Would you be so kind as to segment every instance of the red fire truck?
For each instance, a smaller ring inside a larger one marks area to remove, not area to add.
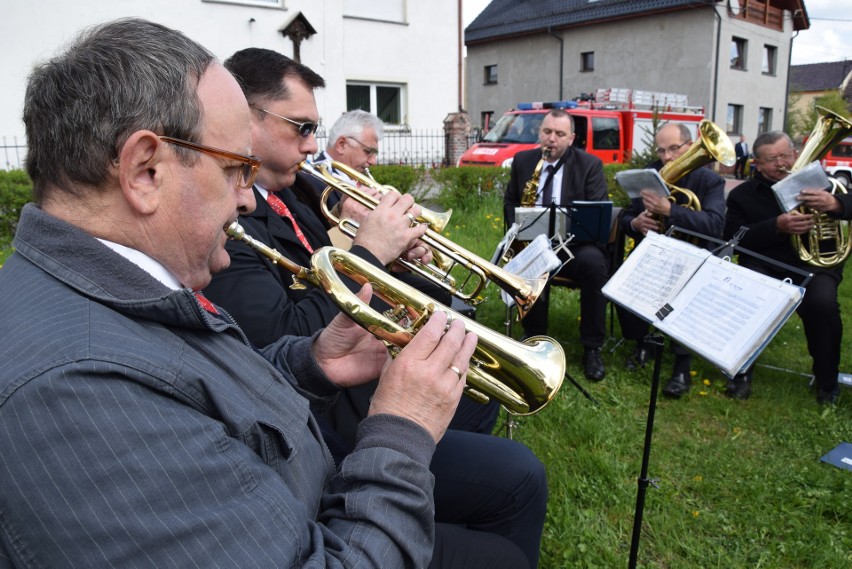
[[[661,124],[668,121],[683,122],[696,136],[698,123],[704,118],[703,108],[687,107],[685,95],[618,89],[599,89],[592,101],[574,101],[519,103],[516,108],[502,115],[481,141],[471,146],[460,158],[459,165],[510,166],[516,152],[538,147],[538,130],[543,119],[550,108],[563,108],[573,117],[576,137],[573,146],[599,157],[605,163],[623,163],[629,160],[632,152],[644,152],[653,142],[654,120]]]
[[[852,137],[847,137],[831,149],[822,160],[822,164],[827,173],[834,177],[846,187],[848,191],[852,191]]]

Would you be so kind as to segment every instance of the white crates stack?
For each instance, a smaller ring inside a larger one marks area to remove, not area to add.
[[[642,107],[670,108],[675,109],[688,107],[688,97],[684,94],[671,93],[640,90],[634,90],[626,88],[601,88],[596,90],[596,102],[601,103],[616,103],[631,104]]]

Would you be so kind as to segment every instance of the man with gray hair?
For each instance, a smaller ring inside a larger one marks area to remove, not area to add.
[[[817,401],[820,405],[835,403],[839,394],[838,376],[841,352],[842,322],[837,296],[838,287],[843,277],[844,262],[832,267],[815,267],[801,260],[791,244],[791,236],[804,236],[814,228],[815,215],[781,211],[771,186],[788,176],[797,156],[792,140],[785,132],[771,131],[757,136],[752,147],[755,175],[732,190],[728,196],[724,238],[729,239],[743,227],[749,228],[740,242],[743,247],[784,264],[813,273],[797,313],[801,319],[812,363]],[[824,188],[804,189],[798,198],[802,205],[837,219],[852,219],[852,194],[834,195]],[[777,279],[789,278],[795,283],[801,281],[802,276],[749,255],[739,255],[739,264]],[[735,377],[728,383],[727,394],[739,399],[748,398],[752,391],[752,367],[746,372]]]
[[[23,209],[14,243],[16,251],[0,271],[0,447],[4,456],[0,464],[0,564],[4,567],[427,567],[433,554],[434,508],[429,463],[461,396],[476,338],[440,314],[433,316],[392,363],[383,344],[341,315],[311,338],[286,338],[256,351],[230,316],[197,292],[228,264],[225,227],[255,206],[251,188],[261,162],[252,152],[250,109],[238,84],[210,52],[176,31],[142,20],[130,19],[102,25],[82,35],[66,52],[34,69],[26,91],[24,115],[29,151],[26,162],[36,201]],[[368,415],[359,426],[356,446],[337,471],[311,411],[327,404],[342,389],[381,375]]]

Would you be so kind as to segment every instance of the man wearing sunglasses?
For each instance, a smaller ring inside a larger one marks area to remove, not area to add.
[[[35,202],[25,206],[17,229],[14,253],[0,271],[0,442],[1,566],[6,567],[426,567],[433,553],[434,508],[428,464],[460,398],[476,338],[437,313],[391,363],[383,344],[343,317],[312,338],[287,338],[255,351],[231,317],[198,293],[229,262],[224,227],[255,206],[251,187],[260,162],[252,153],[250,109],[238,84],[210,52],[178,32],[144,20],[128,18],[85,31],[63,54],[34,67],[27,86],[23,115],[29,148],[26,163]],[[339,390],[382,374],[368,416],[358,427],[358,445],[337,470],[310,408],[328,404]]]
[[[435,477],[437,541],[432,567],[536,567],[547,500],[547,483],[543,465],[527,447],[514,441],[482,434],[449,430],[430,464]],[[313,192],[312,181],[297,171],[299,162],[318,151],[315,139],[305,126],[297,128],[292,122],[317,124],[319,118],[313,91],[324,86],[324,80],[308,68],[274,51],[252,48],[241,50],[224,62],[238,80],[252,109],[252,149],[264,158],[254,190],[259,207],[239,219],[248,234],[304,267],[308,265],[312,250],[331,244],[321,214],[298,200],[298,193]],[[340,312],[324,291],[309,285],[305,290],[292,290],[290,276],[242,243],[230,242],[231,267],[217,275],[205,293],[224,307],[242,326],[251,342],[259,346],[271,344],[284,334],[313,335]],[[424,225],[411,226],[407,213],[420,213],[410,197],[389,192],[362,222],[350,251],[379,267],[388,264],[423,234]],[[325,424],[323,433],[334,455],[341,460],[356,446],[357,424],[367,415],[373,397],[370,387],[343,390],[334,406],[318,418]],[[269,193],[278,196],[302,230],[304,241],[296,234],[292,221],[274,210],[265,202]]]
[[[642,190],[640,198],[633,199],[620,219],[624,232],[638,242],[650,231],[663,232],[673,226],[720,239],[724,224],[725,207],[724,198],[724,180],[709,168],[703,167],[689,172],[676,182],[676,186],[691,191],[699,200],[700,210],[686,207],[687,200],[683,193],[672,193],[673,201],[650,190]],[[692,133],[683,123],[667,123],[660,128],[655,136],[656,152],[659,159],[648,166],[658,170],[684,155],[692,145]],[[625,363],[628,370],[644,368],[649,358],[650,348],[645,341],[649,326],[646,322],[625,309],[618,307],[618,313],[624,339],[635,341],[635,350]],[[671,376],[661,392],[667,397],[678,398],[688,393],[691,386],[691,372],[692,354],[685,348],[671,341],[670,348],[675,357]]]

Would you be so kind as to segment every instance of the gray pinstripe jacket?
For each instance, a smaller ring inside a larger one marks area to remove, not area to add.
[[[406,420],[385,415],[368,418],[359,426],[358,448],[335,470],[309,408],[323,406],[336,392],[313,361],[307,339],[285,339],[257,354],[227,315],[220,318],[203,311],[189,290],[172,291],[86,234],[28,204],[23,213],[15,240],[16,251],[0,273],[0,567],[424,567],[431,556],[433,531],[432,478],[427,468],[434,446],[426,431]]]

